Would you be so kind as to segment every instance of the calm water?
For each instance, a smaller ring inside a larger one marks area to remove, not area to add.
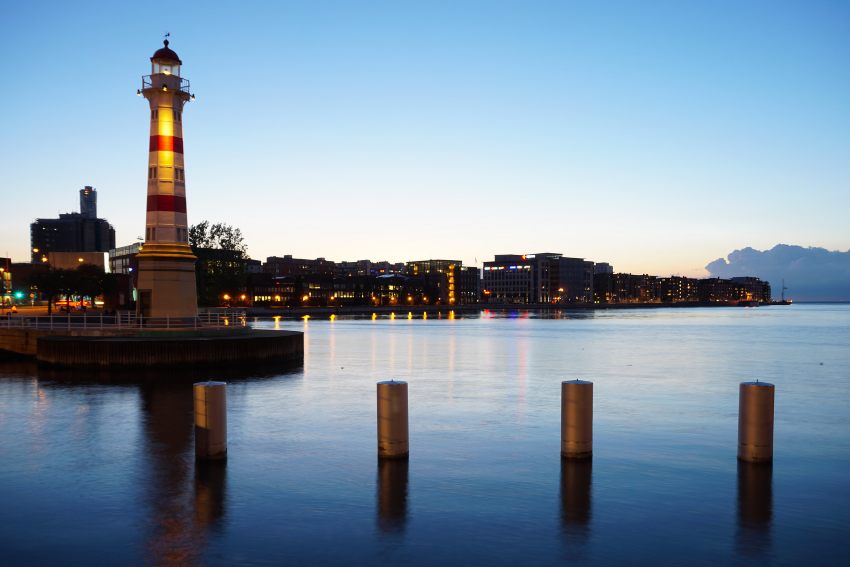
[[[0,564],[247,564],[477,564],[495,565],[589,563],[737,564],[850,564],[850,305],[796,305],[751,309],[666,309],[564,314],[557,320],[519,313],[459,320],[366,320],[287,322],[280,327],[305,331],[305,367],[288,373],[245,377],[226,372],[176,376],[71,376],[37,370],[29,365],[0,364]],[[736,459],[738,382],[755,378],[776,383],[775,461],[773,467],[739,467]],[[223,466],[196,466],[193,453],[191,379],[228,379],[229,461]],[[580,377],[595,382],[594,460],[591,465],[562,464],[559,454],[560,380]],[[375,436],[375,382],[392,377],[410,382],[410,464],[378,465]]]

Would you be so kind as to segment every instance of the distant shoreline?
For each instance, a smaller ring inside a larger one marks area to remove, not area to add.
[[[247,308],[247,315],[257,317],[273,317],[296,318],[306,315],[314,316],[331,315],[361,315],[398,313],[431,314],[447,314],[452,311],[459,314],[479,313],[485,311],[531,311],[535,312],[558,311],[584,311],[607,310],[709,307],[714,308],[745,308],[743,305],[720,303],[681,302],[676,303],[594,304],[559,305],[543,304],[481,304],[450,306],[446,305],[348,306],[326,307],[303,307],[293,308],[251,307]],[[784,305],[764,304],[758,307],[784,307]],[[837,303],[835,302],[806,302],[810,303]]]

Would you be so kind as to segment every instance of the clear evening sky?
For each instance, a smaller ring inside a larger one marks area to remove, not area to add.
[[[6,67],[0,78],[4,113],[2,143],[3,192],[0,252],[22,262],[28,258],[30,221],[78,209],[78,188],[92,184],[99,193],[99,213],[116,227],[118,246],[144,234],[149,105],[135,94],[166,31],[198,98],[183,115],[189,221],[224,221],[243,229],[252,258],[287,254],[336,260],[458,258],[470,264],[498,253],[557,252],[612,263],[617,271],[699,275],[707,262],[747,245],[764,250],[780,242],[847,250],[850,237],[850,2],[712,1],[477,2],[196,2],[5,2],[0,39]]]

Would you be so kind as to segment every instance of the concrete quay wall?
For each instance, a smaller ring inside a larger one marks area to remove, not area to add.
[[[53,336],[43,337],[38,340],[36,358],[39,363],[55,366],[100,368],[226,366],[244,364],[271,364],[294,365],[303,363],[303,333],[291,331],[253,331],[203,336],[157,336],[91,337]]]
[[[134,331],[128,330],[123,332],[115,330],[87,329],[49,329],[13,328],[0,328],[0,353],[4,353],[27,357],[36,357],[38,340],[43,337],[58,336],[85,337],[106,336],[131,336]]]

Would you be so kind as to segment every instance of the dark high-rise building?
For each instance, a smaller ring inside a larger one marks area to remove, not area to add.
[[[86,186],[80,190],[80,213],[84,218],[91,219],[97,219],[97,192],[92,186]]]
[[[96,190],[88,186],[80,190],[81,213],[60,213],[59,218],[49,219],[37,219],[31,226],[31,262],[46,262],[50,252],[106,252],[115,247],[115,230],[105,219],[97,218]]]

